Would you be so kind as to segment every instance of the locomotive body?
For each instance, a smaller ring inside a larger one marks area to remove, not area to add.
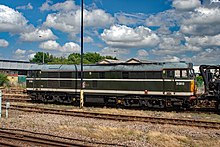
[[[160,108],[177,106],[180,107],[188,107],[194,103],[196,90],[195,85],[195,78],[192,63],[179,62],[177,63],[157,63],[113,64],[108,64],[84,65],[83,76],[83,86],[85,101],[85,103],[101,104],[108,105],[131,106],[156,107]],[[79,65],[36,65],[31,67],[30,71],[28,72],[27,85],[27,91],[33,100],[40,100],[46,102],[52,102],[56,101],[70,103],[79,102],[79,95],[81,83],[80,81],[81,77],[81,70]]]

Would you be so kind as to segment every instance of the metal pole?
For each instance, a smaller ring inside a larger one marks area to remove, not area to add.
[[[83,85],[83,5],[84,1],[82,0],[81,1],[81,75],[80,90],[80,108],[82,108],[84,103],[83,90],[84,86]]]
[[[2,91],[0,89],[0,119],[2,115]]]
[[[44,51],[43,54],[43,59],[42,63],[44,64]]]
[[[43,54],[43,58],[42,61],[43,59],[42,64],[44,64],[44,52],[42,52]],[[38,36],[41,38],[43,36]]]
[[[9,115],[8,111],[10,106],[10,102],[8,100],[6,103],[6,117],[7,119]]]

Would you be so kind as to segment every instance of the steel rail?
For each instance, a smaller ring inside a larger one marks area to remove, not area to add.
[[[45,113],[50,114],[65,115],[79,117],[91,118],[100,119],[104,119],[120,121],[133,121],[151,123],[162,124],[181,125],[199,127],[216,129],[220,129],[220,122],[212,121],[196,120],[192,119],[188,119],[168,118],[158,117],[140,116],[136,116],[116,114],[109,114],[93,112],[87,112],[67,110],[57,109],[46,108],[38,107],[26,106],[14,105],[10,105],[12,106],[10,109],[18,110],[23,111],[30,112]]]
[[[36,135],[45,136],[56,138],[67,140],[69,140],[79,142],[84,142],[86,144],[94,144],[100,146],[121,146],[125,147],[125,145],[119,144],[110,143],[106,143],[100,142],[90,141],[79,139],[72,138],[68,137],[59,136],[51,134],[45,133],[35,132],[26,130],[18,129],[2,128],[0,128],[0,130],[5,130],[9,131],[22,132]]]
[[[91,144],[86,144],[83,142],[73,142],[73,140],[67,141],[65,141],[57,140],[58,136],[55,137],[57,138],[52,139],[44,137],[40,137],[32,135],[25,134],[23,131],[23,133],[13,132],[5,130],[0,130],[0,137],[6,139],[12,139],[14,141],[18,141],[20,142],[33,144],[51,146],[55,146],[60,147],[60,146],[64,147],[68,147],[73,146],[91,147],[96,146]],[[50,135],[49,137],[51,137]]]
[[[1,140],[0,139],[0,144],[1,146],[10,147],[21,147],[21,146],[13,144],[13,143],[8,142]]]
[[[2,98],[2,101],[6,101],[15,102],[31,102],[32,100],[31,99],[23,98]]]

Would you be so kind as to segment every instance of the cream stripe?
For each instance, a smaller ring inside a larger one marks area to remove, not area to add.
[[[153,81],[151,82],[158,81],[174,81],[174,79],[163,79],[165,80],[161,79],[83,79],[85,81]],[[74,81],[76,80],[80,81],[82,79],[69,78],[28,78],[25,80],[49,80],[47,81],[52,80],[56,80],[57,82],[57,80],[61,81],[66,80],[70,80]],[[186,81],[184,82],[189,82],[194,80],[192,79],[175,79],[175,81],[180,82],[180,81],[182,82]]]
[[[100,93],[104,94],[102,93],[109,94],[132,94],[145,95],[170,95],[181,96],[186,95],[184,96],[189,96],[193,95],[193,92],[165,92],[165,93],[158,91],[147,91],[147,94],[144,92],[146,91],[133,91],[117,90],[94,90],[84,89],[84,93]],[[80,92],[80,89],[63,89],[47,88],[27,88],[27,90],[33,91],[37,90],[38,91],[42,91],[59,92]]]

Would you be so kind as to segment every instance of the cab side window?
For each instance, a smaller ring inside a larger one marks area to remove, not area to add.
[[[182,75],[181,73],[182,77],[183,78],[188,78],[188,74],[187,70],[182,70]]]
[[[178,78],[176,79],[181,78],[188,78],[188,73],[189,75],[188,70],[180,70],[176,69],[178,70],[164,70],[163,73],[163,77],[166,78]]]
[[[175,70],[175,78],[181,78],[181,70]]]
[[[174,74],[175,74],[174,70],[167,70],[165,76],[167,78],[174,78]]]

